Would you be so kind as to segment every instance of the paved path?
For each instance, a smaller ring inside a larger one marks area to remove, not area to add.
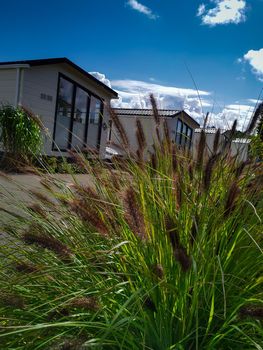
[[[20,174],[18,175],[11,175],[6,177],[0,175],[0,207],[9,210],[13,212],[18,212],[17,208],[15,208],[15,203],[21,203],[21,202],[26,204],[32,201],[31,197],[29,193],[32,189],[43,193],[47,193],[47,191],[42,185],[40,181],[43,178],[39,176],[30,174]],[[54,175],[50,175],[49,178],[61,181],[68,185],[73,184],[75,181],[71,175],[63,174],[56,174]],[[6,239],[1,231],[1,223],[7,223],[10,219],[10,215],[6,214],[5,212],[0,210],[0,243],[5,244]],[[91,184],[91,177],[88,175],[80,174],[78,175],[74,175],[74,177],[79,184],[87,185]]]

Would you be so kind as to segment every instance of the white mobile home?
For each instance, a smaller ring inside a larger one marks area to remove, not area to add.
[[[230,149],[230,155],[234,157],[235,155],[239,161],[244,161],[248,160],[249,156],[249,150],[250,138],[238,138],[234,137],[231,142]],[[217,129],[215,128],[197,128],[194,133],[194,147],[193,145],[194,153],[194,157],[197,157],[197,152],[198,146],[200,139],[201,131],[204,130],[206,137],[206,148],[205,152],[207,157],[213,153],[213,146]],[[218,150],[221,150],[227,140],[229,136],[230,130],[226,130],[220,129],[220,135],[219,139]]]
[[[119,95],[113,90],[101,82],[84,70],[66,58],[55,58],[53,59],[47,59],[5,62],[0,62],[0,103],[16,106],[23,106],[38,115],[41,119],[44,126],[48,131],[48,136],[45,136],[44,148],[43,152],[48,155],[58,155],[71,149],[75,149],[79,150],[87,148],[99,151],[101,156],[104,154],[108,131],[107,130],[109,118],[109,108],[111,99],[116,99]]]
[[[125,130],[130,144],[130,148],[132,152],[136,152],[138,145],[136,135],[136,120],[139,119],[142,125],[146,140],[147,148],[149,151],[156,140],[156,126],[152,109],[129,109],[115,108],[114,111],[119,118]],[[191,148],[194,133],[194,129],[200,126],[192,117],[182,110],[165,110],[159,109],[158,112],[161,122],[166,120],[171,140],[181,146]],[[109,139],[113,144],[122,145],[116,128],[112,125],[109,136]]]

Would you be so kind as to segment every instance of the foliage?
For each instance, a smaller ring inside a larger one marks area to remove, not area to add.
[[[4,151],[16,161],[21,162],[27,162],[31,161],[33,157],[37,156],[40,152],[42,144],[41,128],[42,126],[40,121],[34,114],[22,107],[17,108],[7,105],[0,108],[0,128],[1,132],[0,139],[2,143]]]
[[[262,111],[259,119],[258,122],[256,129],[256,134],[252,136],[250,147],[252,156],[261,161],[263,160],[263,113]]]
[[[251,139],[250,148],[250,154],[257,160],[263,160],[263,142],[259,134],[255,135],[253,135]]]
[[[263,144],[263,111],[262,113],[257,126],[257,134],[260,138],[260,139]]]
[[[255,130],[255,134],[251,137],[250,150],[251,155],[258,161],[262,161],[263,159],[263,102],[261,102],[257,107],[255,111],[249,126],[248,130],[250,133]]]
[[[45,156],[41,156],[36,160],[35,165],[43,172],[51,174],[80,174],[85,173],[85,169],[77,164],[74,157],[65,157]]]
[[[118,349],[172,350],[211,349],[263,349],[262,321],[263,305],[262,249],[263,177],[262,166],[247,162],[240,164],[226,152],[214,153],[208,160],[204,155],[205,137],[201,137],[196,161],[192,160],[188,153],[178,149],[166,138],[155,145],[149,161],[143,161],[143,133],[140,127],[137,133],[139,147],[136,158],[131,155],[127,161],[115,159],[113,168],[93,167],[79,155],[79,162],[92,177],[89,187],[81,185],[75,176],[71,187],[44,176],[42,182],[47,193],[31,192],[32,203],[28,208],[20,202],[19,209],[25,213],[19,217],[17,209],[2,229],[12,241],[0,247],[1,261],[0,290],[1,329],[0,341],[4,349]]]

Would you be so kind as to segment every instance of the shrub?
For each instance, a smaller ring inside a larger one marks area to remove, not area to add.
[[[130,157],[127,161],[115,161],[113,168],[93,167],[87,162],[80,161],[92,176],[90,185],[81,186],[76,179],[71,187],[43,179],[47,194],[32,192],[32,203],[21,217],[14,213],[12,222],[4,225],[5,234],[15,239],[17,243],[2,245],[0,252],[3,256],[0,279],[1,343],[4,349],[84,349],[88,348],[109,349],[150,349],[155,350],[190,349],[261,349],[263,345],[262,330],[262,282],[262,251],[263,177],[262,166],[246,162],[240,164],[226,152],[213,154],[209,160],[205,158],[203,144],[199,145],[198,162],[193,161],[189,155],[166,139],[155,146],[150,161],[144,162],[139,151],[136,159]]]
[[[41,150],[42,142],[41,130],[42,126],[40,121],[34,114],[22,107],[15,108],[8,105],[6,106],[2,106],[0,110],[0,128],[1,132],[0,137],[0,141],[2,142],[3,148],[9,158],[10,157],[14,162],[22,163],[27,162],[25,163],[31,162],[32,158],[38,156]]]

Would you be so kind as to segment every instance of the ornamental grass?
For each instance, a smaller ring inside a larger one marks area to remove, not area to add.
[[[230,156],[228,146],[218,151],[217,142],[208,157],[205,146],[205,135],[201,135],[196,161],[188,150],[180,149],[166,136],[162,139],[159,132],[162,125],[157,111],[154,107],[157,140],[150,154],[146,152],[142,126],[137,122],[138,152],[127,155],[127,160],[113,159],[111,167],[102,163],[95,168],[87,161],[82,163],[91,180],[89,186],[80,184],[77,177],[72,176],[72,187],[43,175],[44,194],[31,191],[31,205],[16,201],[16,209],[5,211],[9,218],[2,221],[2,231],[6,237],[5,243],[0,246],[1,263],[0,286],[0,348],[16,350],[59,349],[109,349],[146,350],[263,349],[262,321],[263,307],[263,260],[262,251],[263,177],[262,166],[251,161],[243,163]],[[112,118],[118,126],[126,152],[129,142],[116,115]]]

